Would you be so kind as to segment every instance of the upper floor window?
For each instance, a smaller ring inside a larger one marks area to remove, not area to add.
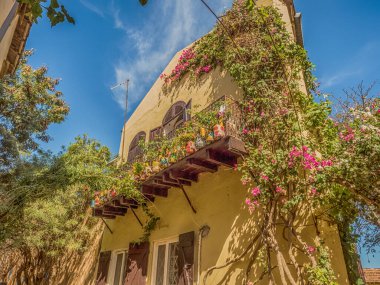
[[[131,163],[132,162],[142,153],[142,150],[139,144],[140,144],[140,141],[145,141],[146,134],[142,131],[143,132],[139,132],[133,139],[129,147],[127,162]]]
[[[149,140],[152,141],[156,140],[157,139],[161,136],[162,129],[161,125],[160,127],[158,127],[150,131],[150,133]]]
[[[186,105],[186,103],[182,101],[178,101],[172,105],[164,117],[162,124],[162,134],[169,138],[173,137],[175,133],[175,130],[181,127],[184,122],[190,119],[189,113],[188,110],[190,110],[191,106],[191,101],[189,101]]]

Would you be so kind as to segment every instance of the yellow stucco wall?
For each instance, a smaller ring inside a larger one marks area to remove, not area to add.
[[[19,16],[20,15],[16,14],[11,23],[6,33],[0,42],[0,71],[1,71],[5,60],[8,54],[9,48],[11,44],[13,37],[15,29],[16,29]],[[16,0],[1,0],[0,3],[0,26],[2,26],[12,7]]]
[[[222,265],[228,260],[241,254],[249,243],[251,239],[258,230],[262,214],[259,211],[251,216],[244,205],[244,200],[247,194],[247,189],[242,186],[239,174],[228,168],[222,168],[215,174],[201,174],[198,183],[193,183],[192,187],[185,187],[189,197],[197,211],[194,215],[180,190],[173,188],[169,190],[169,196],[165,198],[156,198],[154,204],[149,204],[152,210],[160,219],[157,229],[152,232],[150,248],[148,272],[148,284],[151,284],[153,250],[154,242],[164,239],[177,236],[182,233],[195,231],[197,244],[198,231],[201,226],[207,224],[211,229],[209,235],[203,240],[201,268],[201,281],[206,270],[213,265]],[[103,237],[102,250],[110,250],[127,249],[130,242],[136,241],[142,236],[142,230],[132,213],[128,212],[125,217],[119,217],[114,220],[106,220],[114,234],[112,234],[106,229]],[[326,245],[332,249],[332,266],[338,278],[338,284],[348,284],[344,260],[340,242],[336,228],[332,225],[320,224],[321,237],[325,240]],[[245,270],[249,259],[243,259],[242,261],[220,270],[215,270],[208,279],[206,284],[242,284]],[[313,245],[316,234],[310,220],[306,219],[301,223],[308,226],[302,227],[302,237],[309,244]],[[136,213],[140,219],[144,219],[144,214],[139,208]],[[255,268],[252,274],[259,274],[261,268]],[[258,284],[268,284],[268,280],[264,279]],[[286,247],[288,243],[284,242],[280,247]],[[197,260],[197,247],[195,247],[195,255]],[[298,256],[302,260],[306,257]]]
[[[124,152],[122,152],[123,138],[121,139],[119,156],[126,159],[129,146],[134,137],[139,131],[145,131],[148,140],[150,131],[155,128],[161,126],[163,120],[166,113],[173,104],[178,101],[183,101],[187,103],[191,98],[193,108],[196,107],[199,111],[224,95],[234,96],[237,99],[240,93],[230,75],[217,69],[204,76],[200,79],[195,81],[184,79],[172,88],[170,86],[165,92],[163,89],[163,80],[158,79],[136,109],[126,124],[123,133],[125,141],[124,144]],[[180,55],[179,51],[163,72],[167,74],[174,68]]]
[[[151,284],[153,249],[154,241],[170,238],[189,231],[195,231],[197,244],[198,232],[200,227],[206,224],[210,226],[211,230],[208,237],[203,240],[201,268],[201,281],[208,267],[224,264],[228,260],[239,255],[246,247],[252,237],[257,231],[262,213],[258,212],[251,216],[245,207],[244,202],[248,189],[244,188],[240,181],[240,174],[230,169],[220,168],[219,172],[212,174],[201,174],[198,183],[193,183],[192,187],[185,187],[189,197],[197,211],[197,215],[192,212],[183,195],[179,189],[170,189],[168,198],[156,198],[155,202],[149,206],[161,219],[156,230],[152,231],[150,249],[147,284]],[[187,102],[192,98],[192,105],[202,109],[223,95],[233,96],[238,99],[242,94],[228,73],[217,69],[204,76],[200,80],[194,81],[184,79],[164,92],[162,80],[158,79],[137,108],[125,126],[120,145],[119,155],[126,159],[130,142],[138,132],[145,131],[148,140],[150,130],[160,126],[165,115],[170,106],[177,101],[183,101]],[[128,212],[125,217],[118,217],[114,220],[106,220],[112,229],[113,235],[106,229],[103,237],[102,250],[110,250],[127,249],[130,242],[137,241],[142,235],[142,230],[132,213]],[[319,223],[319,229],[326,245],[331,249],[332,263],[333,270],[338,278],[338,284],[349,284],[340,241],[336,227],[325,223]],[[248,258],[241,261],[229,267],[214,271],[208,279],[207,284],[241,284],[248,264]],[[260,4],[269,5],[275,5],[283,14],[288,30],[292,32],[291,16],[289,16],[287,7],[279,0],[262,0]],[[301,230],[303,239],[309,244],[315,244],[316,233],[313,226],[302,226]],[[163,72],[167,74],[173,69],[181,52],[178,52]],[[302,225],[308,225],[313,224],[305,206],[304,217],[298,222]],[[256,267],[251,273],[257,277],[261,269]],[[144,220],[144,214],[139,208],[136,212],[139,217]],[[260,284],[268,284],[268,280],[263,279]],[[195,260],[197,260],[197,247],[195,247]],[[193,281],[197,283],[197,271]],[[285,240],[281,247],[287,247]],[[305,256],[296,256],[302,260]]]

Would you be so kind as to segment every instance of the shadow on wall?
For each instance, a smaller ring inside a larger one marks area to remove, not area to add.
[[[208,285],[242,284],[246,284],[246,275],[250,274],[258,275],[258,268],[250,269],[251,265],[249,261],[255,253],[255,246],[258,242],[251,244],[260,229],[262,221],[261,215],[257,212],[251,216],[247,208],[242,200],[239,210],[235,209],[238,214],[233,220],[229,221],[225,219],[219,219],[214,223],[209,236],[204,242],[203,256],[207,254],[207,258],[202,257],[202,271],[199,284]],[[228,228],[230,233],[227,237],[218,233],[218,229]],[[206,251],[207,245],[214,249],[212,252]],[[207,274],[206,283],[203,282],[206,274]]]
[[[260,238],[264,220],[264,210],[259,207],[251,215],[244,202],[244,197],[249,190],[244,191],[244,187],[239,187],[239,175],[229,175],[230,170],[220,175],[214,175],[208,179],[200,179],[201,188],[213,192],[202,200],[194,201],[199,205],[206,205],[200,210],[207,211],[207,218],[210,222],[211,229],[209,234],[202,242],[202,248],[201,275],[199,284],[206,285],[244,284],[250,281],[256,284],[270,284],[264,267],[267,260],[265,248],[260,246],[261,250],[257,250],[261,242]],[[335,225],[327,223],[311,214],[310,204],[300,205],[293,229],[297,232],[297,241],[292,235],[289,227],[285,227],[280,213],[276,220],[275,235],[290,271],[293,276],[298,276],[289,253],[291,251],[297,263],[303,267],[302,278],[307,278],[305,266],[311,262],[305,249],[309,245],[315,247],[322,243],[332,249],[329,253],[332,260],[338,260],[343,262],[333,262],[332,267],[336,275],[338,284],[349,284],[346,279],[344,260],[342,256],[340,242]],[[271,256],[273,273],[275,280],[280,280],[279,271],[277,266],[276,257],[272,249]],[[211,203],[219,206],[210,207]],[[203,279],[207,274],[206,283]],[[256,257],[256,263],[251,262]],[[228,198],[223,198],[225,193]]]
[[[172,103],[183,99],[183,93],[184,91],[191,94],[193,99],[196,96],[207,96],[207,105],[211,104],[221,97],[225,95],[232,96],[234,97],[238,95],[238,91],[237,86],[230,75],[219,67],[211,72],[200,77],[192,77],[190,73],[186,74],[180,81],[173,82],[166,85],[163,85],[162,90],[159,95],[159,107],[162,97],[169,97]],[[235,94],[231,94],[232,91]]]
[[[0,285],[2,281],[9,285],[63,285],[94,284],[98,255],[100,248],[104,227],[102,222],[98,220],[90,232],[88,242],[88,246],[84,252],[68,252],[59,258],[47,258],[41,252],[26,250],[28,251],[17,250],[13,249],[1,250],[0,256]]]

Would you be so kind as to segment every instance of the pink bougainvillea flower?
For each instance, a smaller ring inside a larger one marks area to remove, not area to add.
[[[250,181],[250,179],[248,178],[242,178],[241,181],[243,185],[245,185],[249,183]]]
[[[307,251],[309,254],[313,254],[316,250],[317,249],[313,246],[308,245],[310,246],[307,247]]]
[[[245,203],[248,207],[248,209],[251,215],[255,209],[255,208],[258,204],[258,202],[257,201],[253,201],[253,202],[248,198],[245,199]]]
[[[264,179],[262,180],[269,181],[269,177],[263,174],[262,173],[261,178]]]
[[[279,110],[279,114],[281,115],[285,115],[288,114],[288,109],[284,108],[283,108]]]
[[[238,169],[238,164],[234,164],[233,169],[235,171],[239,170]]]
[[[250,132],[245,128],[244,128],[242,132],[242,133],[246,135],[247,134]]]
[[[344,142],[349,142],[354,140],[355,139],[355,135],[353,129],[349,127],[347,127],[345,132],[340,132],[339,135],[340,139],[346,141]]]
[[[332,161],[330,160],[325,160],[321,161],[321,166],[323,167],[327,167],[332,166]]]
[[[314,186],[310,191],[310,195],[314,196],[318,194],[317,190]]]
[[[256,188],[252,188],[251,193],[251,194],[255,197],[261,194],[261,191],[259,187],[254,187]]]
[[[202,67],[202,71],[206,73],[210,72],[212,68],[211,65],[207,65],[207,66]]]
[[[280,186],[276,186],[275,192],[277,193],[284,194],[286,193],[285,189],[284,189],[281,187]]]
[[[200,75],[200,74],[202,70],[201,66],[200,68],[199,66],[197,69],[196,67],[195,73],[197,76]]]

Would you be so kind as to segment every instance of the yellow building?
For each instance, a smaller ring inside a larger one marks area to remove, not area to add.
[[[26,15],[27,9],[27,4],[19,4],[19,2],[15,0],[1,0],[0,3],[0,78],[6,74],[13,73],[16,69],[18,63],[24,49],[25,45],[32,23]]]
[[[123,199],[116,200],[112,205],[105,206],[94,214],[104,217],[109,228],[104,231],[97,274],[98,284],[146,284],[155,285],[188,284],[203,284],[204,275],[208,275],[206,284],[243,284],[249,261],[249,254],[230,264],[228,262],[241,255],[249,247],[250,239],[258,227],[262,213],[250,214],[244,202],[248,190],[240,182],[241,174],[234,170],[234,166],[245,150],[234,128],[238,115],[236,113],[235,122],[226,125],[226,136],[175,163],[148,179],[142,190],[145,195],[155,201],[148,206],[160,219],[157,227],[151,234],[149,243],[133,244],[144,234],[139,220],[145,220],[143,211]],[[195,83],[185,77],[179,84],[163,93],[163,81],[158,79],[153,85],[124,127],[119,154],[126,161],[132,161],[139,152],[138,140],[154,140],[158,132],[170,136],[176,128],[188,119],[188,109],[201,110],[221,101],[238,100],[242,95],[241,91],[228,73],[217,69],[203,76],[201,82]],[[336,226],[321,221],[319,225],[321,235],[329,249],[333,249],[332,269],[337,277],[338,284],[349,284],[340,240]],[[276,6],[282,13],[288,29],[298,43],[302,45],[302,35],[300,23],[300,15],[295,13],[292,1],[266,0],[260,4]],[[302,232],[303,240],[311,242],[315,239],[316,231],[306,227]],[[164,73],[168,74],[175,66],[181,53],[179,51],[165,68]],[[254,268],[250,276],[258,274],[260,268]],[[268,279],[264,278],[258,284],[269,284]]]

